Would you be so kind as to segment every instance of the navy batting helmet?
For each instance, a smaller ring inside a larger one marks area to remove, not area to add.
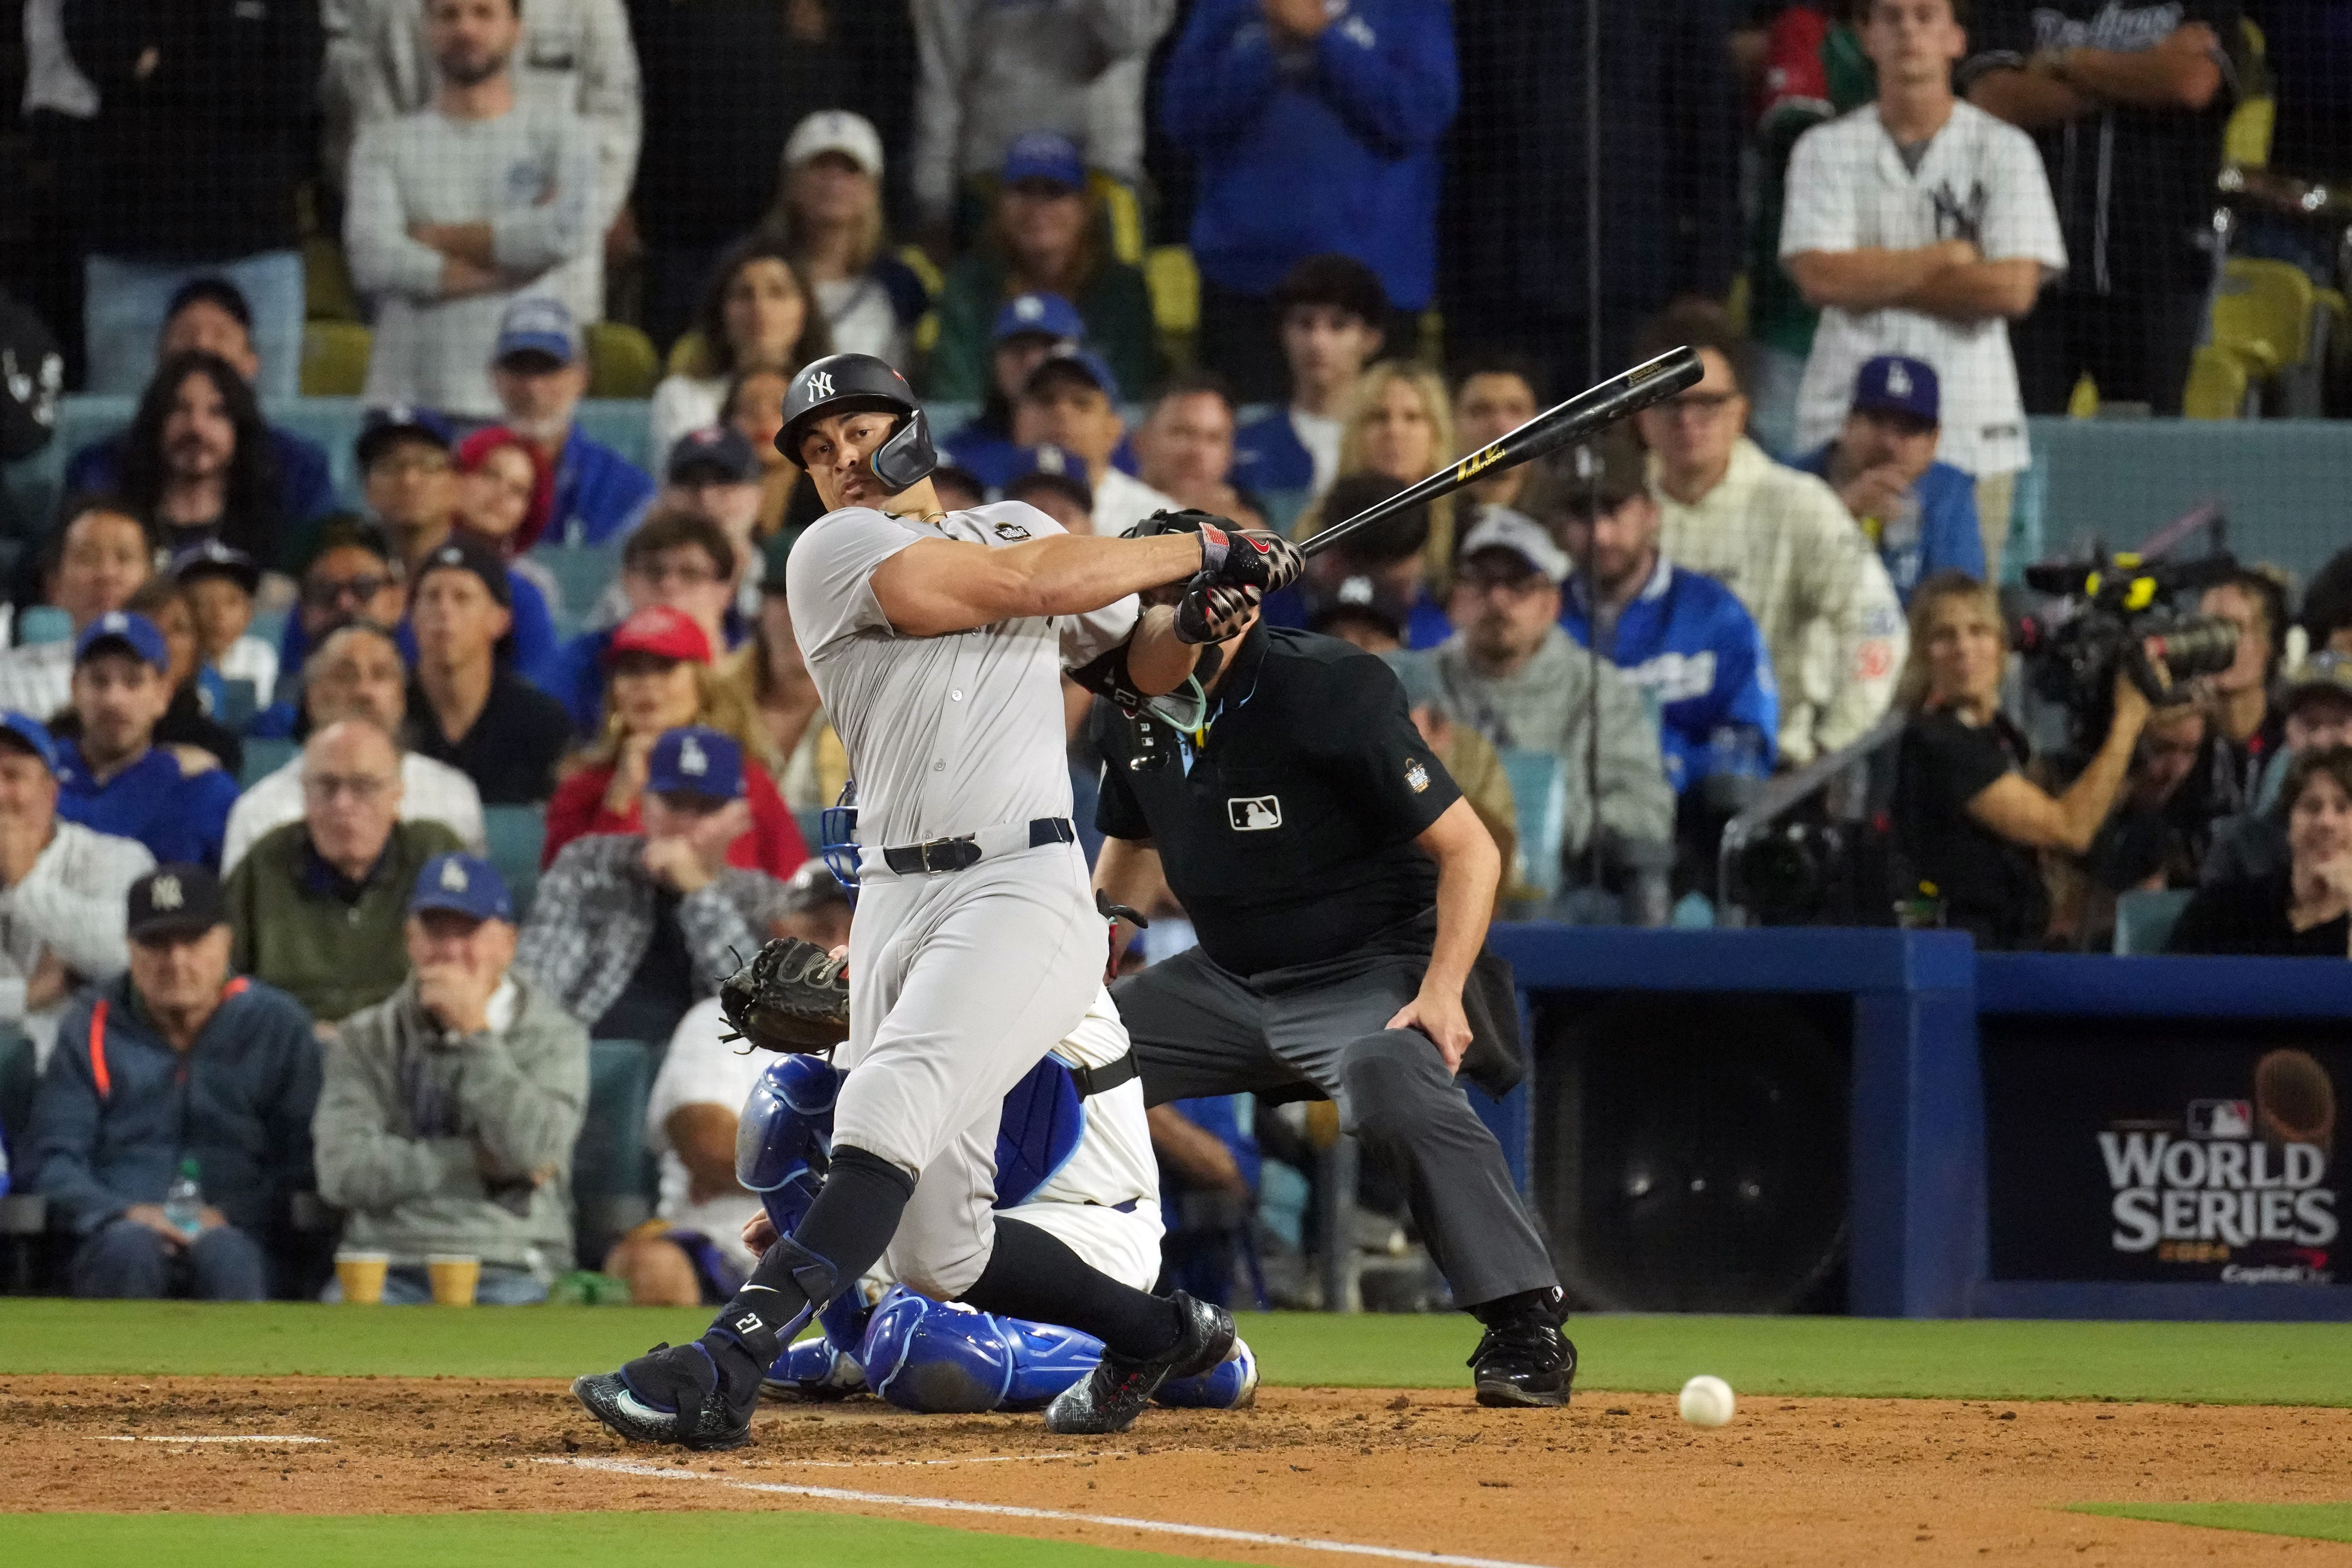
[[[939,461],[924,413],[904,377],[882,359],[861,353],[838,353],[814,361],[793,378],[783,404],[783,421],[775,441],[778,450],[798,467],[806,468],[800,450],[805,426],[817,418],[856,411],[871,410],[900,414],[904,419],[869,459],[875,476],[892,494],[904,490],[929,475]]]

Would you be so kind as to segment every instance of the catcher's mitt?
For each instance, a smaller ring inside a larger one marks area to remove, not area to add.
[[[849,1037],[849,999],[845,959],[835,959],[814,943],[797,938],[778,938],[766,942],[753,958],[721,984],[719,997],[722,1013],[737,1037],[757,1047],[782,1053],[826,1052]]]

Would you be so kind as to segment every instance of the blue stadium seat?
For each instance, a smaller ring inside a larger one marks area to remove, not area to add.
[[[484,814],[488,857],[505,879],[513,896],[519,918],[527,916],[535,889],[545,837],[545,808],[539,805],[485,805]]]
[[[1558,892],[1561,879],[1561,857],[1565,836],[1566,793],[1564,763],[1555,753],[1516,748],[1497,748],[1513,792],[1519,837],[1520,875],[1526,883],[1549,897]]]
[[[2113,952],[2118,955],[2141,955],[2160,953],[2180,915],[2193,895],[2193,889],[2127,891],[2117,896]]]
[[[300,748],[291,740],[248,738],[243,742],[244,764],[240,776],[240,786],[248,788],[291,760]]]

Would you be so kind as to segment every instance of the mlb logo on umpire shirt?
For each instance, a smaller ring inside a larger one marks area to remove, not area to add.
[[[1231,828],[1238,832],[1264,831],[1277,828],[1282,825],[1281,808],[1278,796],[1230,797],[1227,804]]]

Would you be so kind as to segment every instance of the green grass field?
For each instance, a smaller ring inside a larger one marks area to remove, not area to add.
[[[864,1568],[1170,1568],[1203,1560],[957,1530],[886,1519],[814,1513],[793,1515],[787,1531],[775,1513],[488,1513],[354,1516],[134,1514],[0,1514],[0,1560],[21,1563],[71,1563],[76,1568],[476,1568],[490,1563],[548,1563],[570,1568],[646,1568],[647,1564],[681,1562],[748,1563],[773,1560],[785,1546],[793,1561],[854,1563]]]
[[[2095,1503],[2077,1505],[2072,1511],[2105,1516],[2271,1534],[2294,1536],[2330,1542],[2352,1542],[2352,1503],[2294,1504],[2201,1503],[2193,1504],[2131,1503]]]
[[[1570,1328],[1581,1353],[1581,1388],[1669,1393],[1696,1372],[1724,1376],[1743,1394],[2156,1401],[2352,1405],[2352,1325],[1936,1321],[1806,1318],[1605,1316],[1579,1319]],[[708,1310],[555,1307],[460,1311],[277,1304],[251,1306],[0,1300],[0,1373],[428,1375],[555,1377],[614,1366],[657,1341],[690,1339],[707,1324]],[[1447,1388],[1464,1384],[1474,1325],[1460,1316],[1264,1314],[1240,1320],[1270,1385]]]

